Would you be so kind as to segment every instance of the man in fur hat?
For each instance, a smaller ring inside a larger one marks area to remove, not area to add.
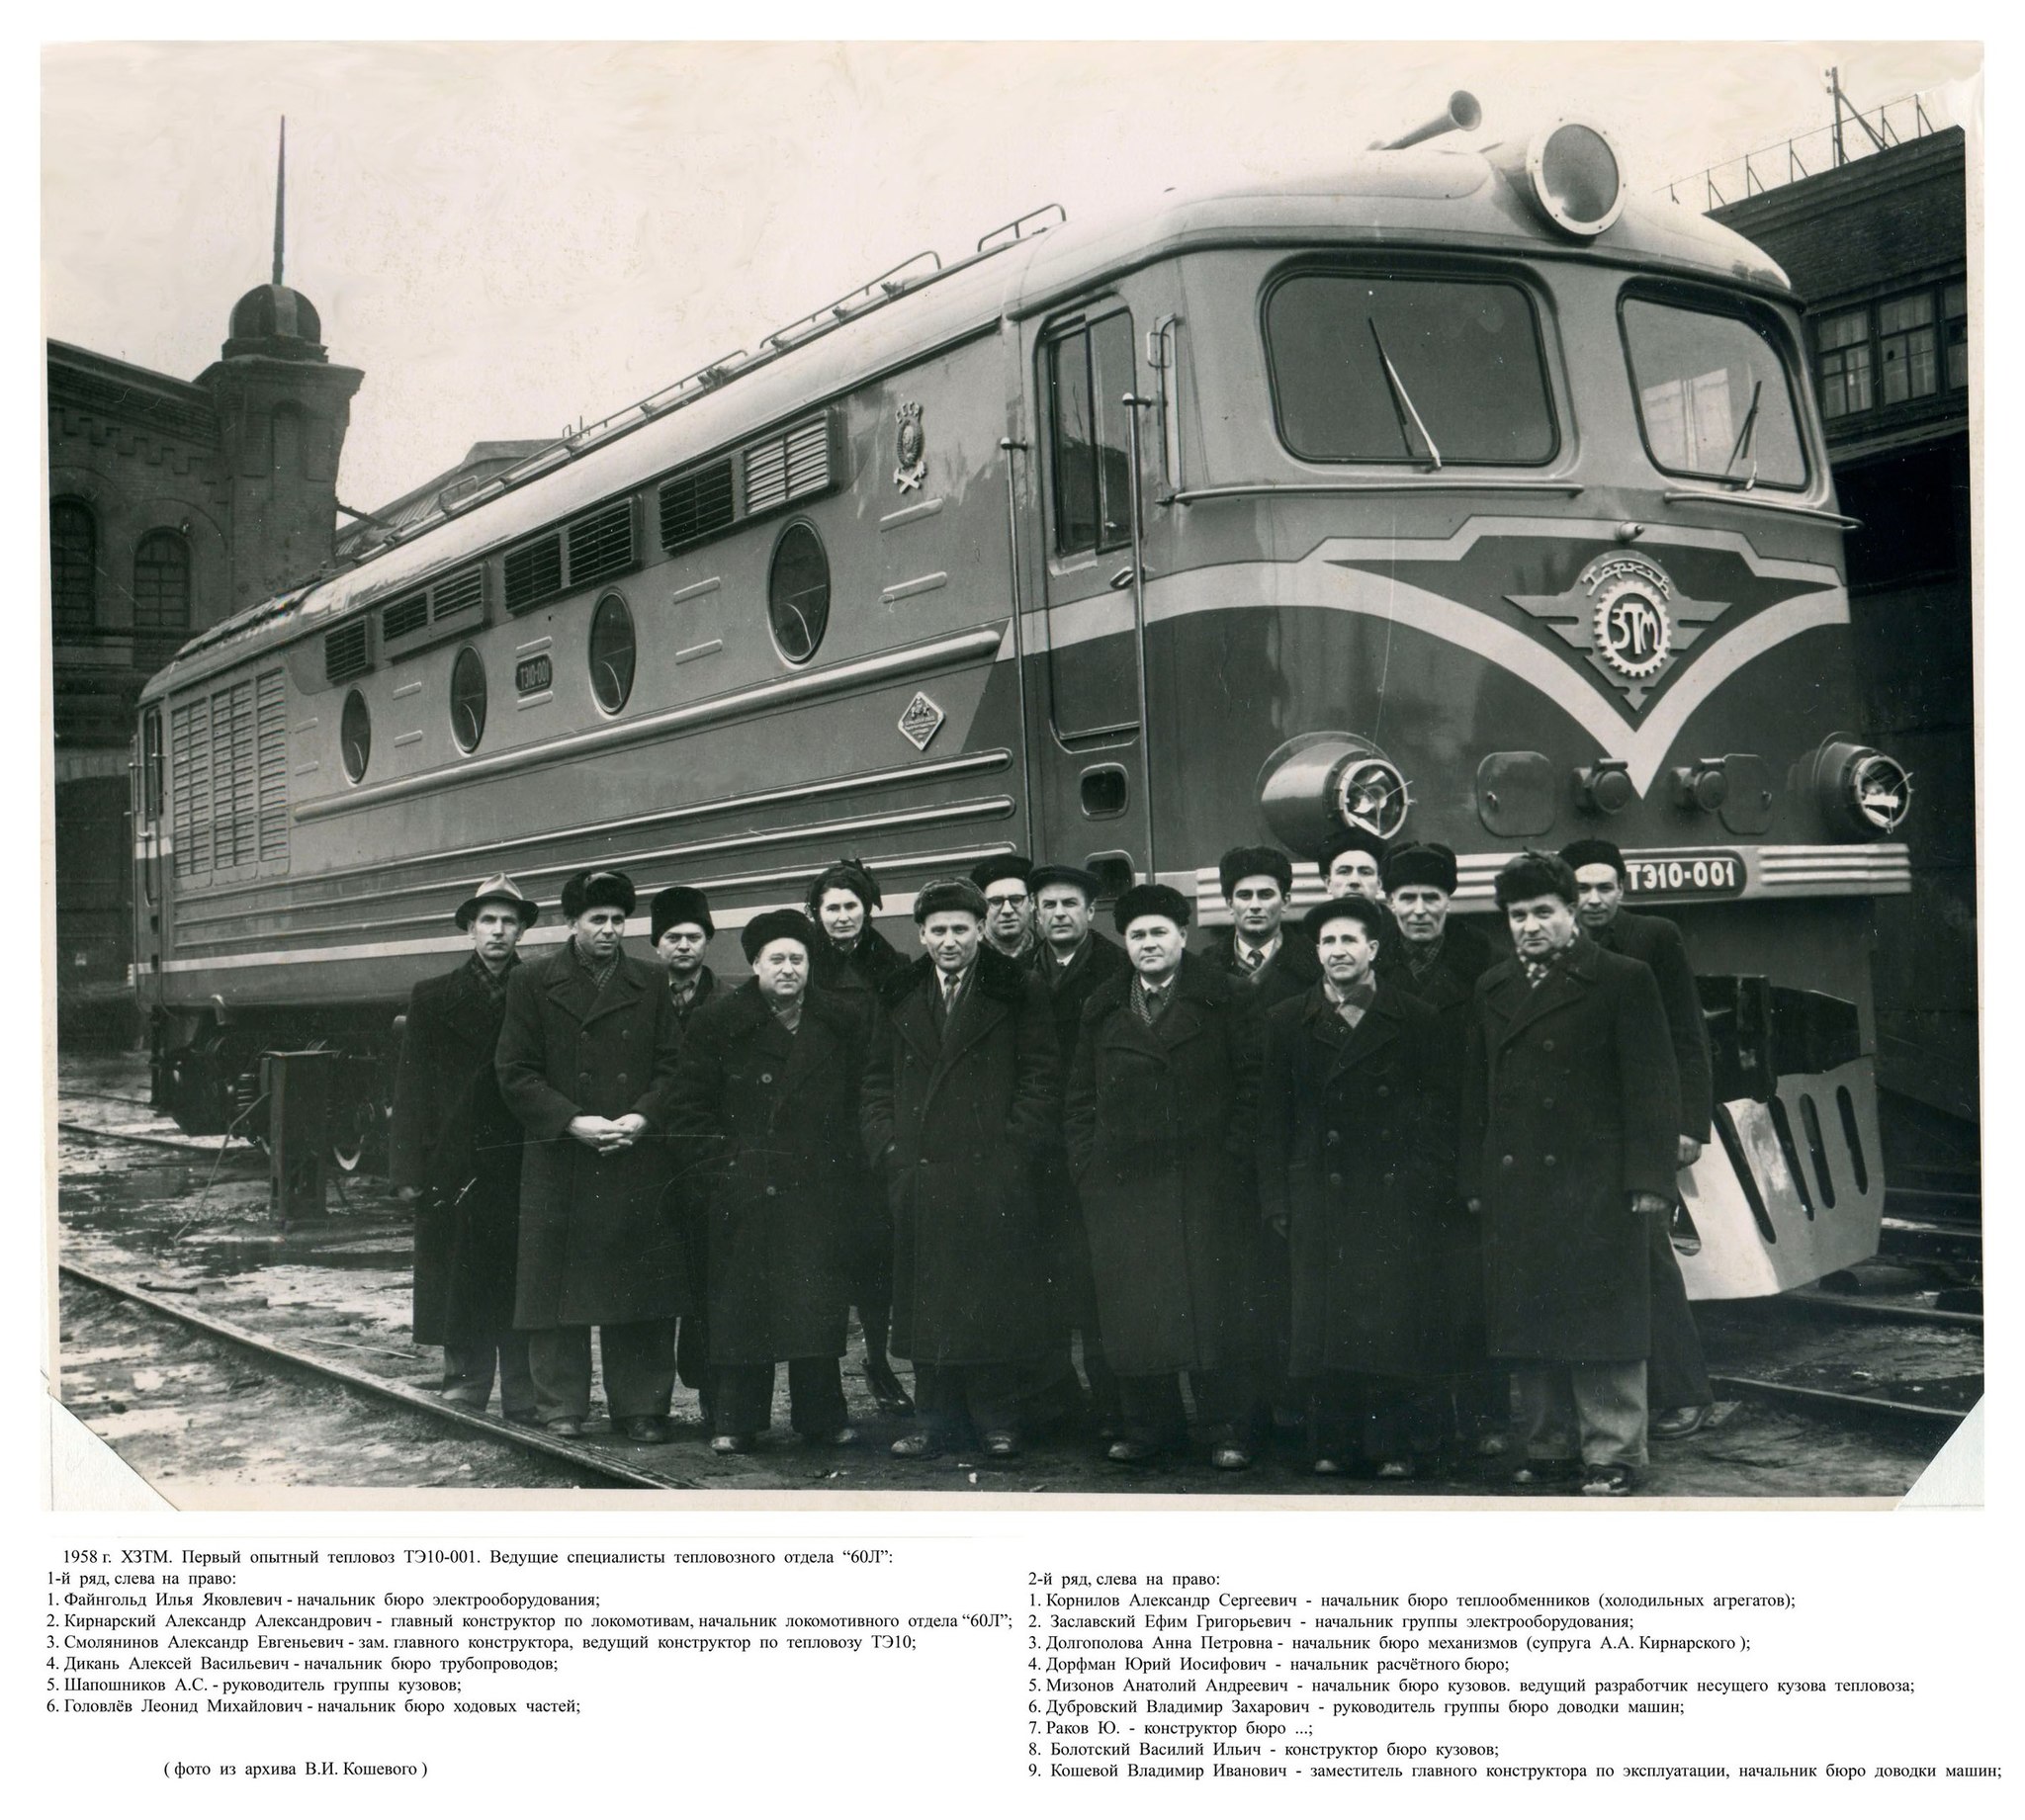
[[[694,888],[675,884],[660,891],[650,902],[650,936],[656,952],[667,968],[667,989],[678,1024],[685,1029],[692,1016],[707,1003],[717,989],[716,976],[702,958],[716,931],[707,895]]]
[[[1327,897],[1361,896],[1377,902],[1384,902],[1383,870],[1388,850],[1388,841],[1366,829],[1351,827],[1333,838],[1316,856]]]
[[[918,1428],[892,1444],[902,1458],[930,1458],[974,1429],[988,1458],[1009,1459],[1018,1453],[1022,1397],[1048,1344],[1046,1242],[1031,1186],[1031,1172],[1052,1126],[1056,1103],[1054,1042],[1045,992],[1021,965],[984,944],[985,895],[969,880],[942,880],[923,888],[914,910],[924,955],[881,993],[886,1021],[866,1070],[861,1122],[867,1157],[886,1178],[895,1234],[894,1349],[915,1363]]]
[[[1250,995],[1261,1012],[1281,999],[1306,993],[1320,978],[1320,970],[1304,931],[1283,922],[1292,895],[1293,865],[1286,855],[1271,847],[1238,846],[1224,853],[1219,863],[1219,883],[1231,916],[1231,929],[1219,933],[1204,951],[1204,959]]]
[[[1586,837],[1563,848],[1560,856],[1574,872],[1578,893],[1577,914],[1586,935],[1605,950],[1641,961],[1654,973],[1666,1012],[1680,1080],[1682,1126],[1676,1149],[1681,1169],[1696,1164],[1713,1131],[1713,1068],[1706,1024],[1693,970],[1677,925],[1665,917],[1622,909],[1629,876],[1621,850],[1610,840]],[[1648,1365],[1653,1436],[1668,1439],[1692,1434],[1705,1424],[1714,1400],[1703,1351],[1671,1239],[1672,1206],[1649,1234],[1653,1302],[1652,1350]]]
[[[1025,855],[1010,854],[991,857],[973,866],[970,877],[983,896],[986,904],[985,942],[995,951],[1017,962],[1028,964],[1034,959],[1039,940],[1035,931],[1030,879],[1035,865]]]
[[[445,1348],[441,1393],[446,1401],[477,1411],[488,1406],[495,1371],[507,1419],[533,1422],[537,1405],[528,1367],[526,1338],[513,1328],[522,1162],[520,1127],[500,1096],[493,1060],[520,937],[539,917],[538,908],[509,877],[498,873],[479,884],[455,911],[456,926],[469,935],[473,951],[460,966],[413,987],[402,1030],[392,1125],[392,1177],[400,1197],[415,1204],[413,1334],[415,1342]]]
[[[1089,1234],[1100,1324],[1120,1393],[1123,1432],[1107,1452],[1120,1465],[1144,1462],[1187,1441],[1180,1378],[1187,1373],[1217,1469],[1243,1470],[1257,1444],[1250,1373],[1256,1350],[1258,1221],[1253,1170],[1261,1030],[1252,998],[1215,968],[1186,953],[1189,904],[1170,886],[1145,883],[1123,892],[1113,912],[1133,971],[1094,992],[1083,1013],[1068,1099],[1067,1139]]]
[[[621,935],[636,901],[633,884],[622,872],[595,870],[577,873],[563,888],[563,908],[572,935],[553,955],[514,972],[495,1062],[501,1093],[526,1134],[515,1325],[526,1331],[539,1419],[558,1435],[580,1435],[589,1410],[592,1327],[597,1327],[606,1400],[615,1433],[638,1442],[663,1442],[674,1378],[673,1323],[689,1303],[689,1276],[681,1232],[662,1204],[672,1166],[664,1141],[681,1033],[660,970],[623,952]]]

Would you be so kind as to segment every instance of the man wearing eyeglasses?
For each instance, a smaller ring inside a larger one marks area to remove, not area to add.
[[[981,861],[971,870],[971,880],[984,895],[986,910],[984,936],[986,944],[998,953],[1024,966],[1034,962],[1040,942],[1035,930],[1031,885],[1034,863],[1024,855],[1008,854]]]

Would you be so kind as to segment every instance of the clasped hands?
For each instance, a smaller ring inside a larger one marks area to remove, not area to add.
[[[615,1120],[593,1115],[580,1115],[571,1121],[567,1129],[570,1137],[600,1155],[614,1154],[631,1148],[647,1123],[646,1117],[637,1113],[628,1113]]]

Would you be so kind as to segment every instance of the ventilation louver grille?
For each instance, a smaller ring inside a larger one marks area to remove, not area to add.
[[[382,642],[391,642],[406,636],[424,626],[429,618],[428,598],[425,592],[420,591],[387,604],[381,611]]]
[[[276,669],[226,685],[175,708],[171,713],[170,743],[175,785],[172,813],[177,877],[197,877],[278,865],[285,867],[289,856],[287,701],[283,671]]]
[[[367,620],[360,618],[327,634],[324,643],[325,680],[335,683],[363,673],[370,668]]]
[[[659,497],[660,533],[664,550],[671,552],[732,527],[735,517],[732,464],[725,460],[669,480],[660,488]]]
[[[475,567],[436,584],[431,594],[431,619],[440,621],[454,614],[478,607],[483,601],[483,570]]]
[[[633,529],[631,500],[621,500],[572,522],[568,528],[570,582],[574,587],[629,567],[633,562]]]
[[[745,450],[747,505],[748,515],[754,515],[827,488],[830,483],[829,424],[821,417],[797,426],[778,437],[754,444]]]
[[[562,587],[562,541],[560,535],[553,534],[506,554],[503,564],[504,595],[507,612],[518,611]]]

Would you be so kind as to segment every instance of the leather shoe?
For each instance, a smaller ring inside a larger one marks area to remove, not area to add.
[[[1220,1471],[1239,1471],[1247,1469],[1252,1465],[1251,1455],[1243,1449],[1234,1445],[1223,1445],[1214,1449],[1209,1457],[1212,1467]]]
[[[942,1450],[938,1441],[930,1434],[920,1430],[900,1437],[891,1443],[890,1452],[897,1457],[909,1459],[931,1459],[939,1456]]]
[[[991,1430],[982,1437],[982,1447],[987,1456],[996,1459],[1010,1459],[1018,1456],[1019,1447],[1016,1437],[1011,1432],[1003,1430]]]
[[[1417,1476],[1417,1469],[1412,1461],[1403,1459],[1390,1459],[1382,1462],[1376,1467],[1375,1478],[1382,1480],[1411,1480]]]
[[[649,1416],[637,1416],[624,1419],[619,1428],[619,1433],[628,1442],[638,1444],[666,1444],[671,1437],[667,1426],[660,1418]]]
[[[572,1418],[563,1418],[549,1421],[543,1424],[544,1430],[549,1434],[562,1438],[575,1439],[583,1437],[584,1430],[582,1421]]]
[[[854,1444],[858,1438],[857,1431],[852,1427],[845,1426],[813,1437],[825,1445],[839,1447]]]
[[[1121,1438],[1111,1442],[1107,1448],[1105,1456],[1110,1462],[1129,1465],[1145,1464],[1158,1456],[1160,1449],[1150,1442],[1126,1438]]]
[[[913,1400],[890,1363],[884,1356],[867,1358],[866,1377],[880,1412],[887,1414],[911,1414],[915,1407]]]
[[[1342,1476],[1345,1471],[1343,1464],[1332,1457],[1324,1456],[1313,1460],[1311,1471],[1318,1476]]]
[[[1711,1414],[1710,1405],[1677,1408],[1663,1412],[1652,1420],[1650,1430],[1654,1438],[1673,1439],[1692,1435],[1705,1426]]]
[[[713,1452],[724,1455],[743,1454],[751,1451],[753,1442],[750,1436],[739,1434],[718,1434],[712,1437],[710,1445]]]

